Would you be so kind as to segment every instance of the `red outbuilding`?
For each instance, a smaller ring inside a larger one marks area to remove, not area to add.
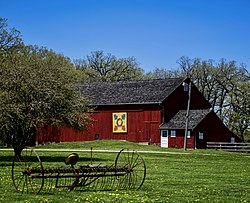
[[[168,79],[161,79],[107,83],[95,83],[80,85],[79,88],[83,95],[90,98],[92,102],[91,104],[94,108],[94,112],[90,113],[92,118],[87,131],[80,132],[70,128],[61,128],[57,130],[49,128],[43,130],[37,135],[36,139],[38,143],[51,142],[58,142],[83,141],[99,139],[113,139],[152,144],[158,144],[164,147],[169,147],[182,148],[184,144],[185,126],[188,101],[190,97],[190,107],[188,123],[187,148],[206,148],[206,142],[225,142],[236,141],[237,137],[230,131],[210,108],[210,104],[199,91],[189,78],[170,78]],[[192,86],[189,98],[189,89],[190,83]]]

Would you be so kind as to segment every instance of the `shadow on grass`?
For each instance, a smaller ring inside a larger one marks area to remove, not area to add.
[[[57,156],[53,157],[49,156],[40,156],[41,161],[44,162],[60,162],[64,163],[65,157],[61,156]],[[7,164],[11,165],[14,157],[12,156],[0,156],[0,167],[2,164],[5,165]],[[78,163],[85,162],[90,162],[91,160],[92,159],[88,158],[82,157],[81,159],[80,157]],[[94,162],[103,162],[108,160],[106,159],[96,158],[92,158],[93,163]],[[29,162],[32,161],[36,162],[37,160],[37,158],[35,157],[30,157]],[[9,163],[6,163],[7,162]]]

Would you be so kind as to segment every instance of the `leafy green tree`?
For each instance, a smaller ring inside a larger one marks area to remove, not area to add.
[[[244,134],[245,143],[246,142],[250,142],[250,129],[247,129]]]
[[[250,81],[248,80],[249,81],[244,81],[236,85],[238,86],[234,88],[234,91],[231,91],[229,95],[230,95],[231,105],[232,111],[229,118],[229,125],[234,132],[239,135],[243,142],[245,140],[244,136],[250,128]]]
[[[0,17],[0,62],[3,61],[3,57],[9,54],[11,54],[12,50],[16,50],[22,43],[21,35],[19,31],[14,28],[8,28],[7,19]],[[1,101],[2,97],[2,93],[0,88],[0,103]],[[0,143],[2,144],[4,141],[2,137],[0,137]],[[2,79],[1,75],[0,74],[0,79]],[[1,127],[0,129],[1,131]]]
[[[87,110],[87,101],[76,88],[77,78],[72,64],[69,59],[60,54],[57,54],[50,50],[33,46],[26,46],[21,49],[7,56],[0,58],[0,74],[1,78],[0,83],[0,130],[1,138],[10,143],[13,147],[16,155],[19,155],[22,150],[36,133],[37,129],[42,128],[46,125],[58,127],[66,125],[80,130],[84,130],[87,124],[88,117],[85,113]]]
[[[75,66],[77,70],[81,70],[86,77],[85,77],[87,82],[96,82],[101,81],[105,82],[120,81],[133,80],[142,79],[143,77],[143,71],[139,66],[134,57],[125,58],[117,59],[114,55],[108,54],[106,54],[102,51],[96,51],[94,52],[93,52],[84,59],[79,59],[74,61]]]

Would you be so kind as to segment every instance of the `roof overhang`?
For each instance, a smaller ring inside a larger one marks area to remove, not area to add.
[[[130,105],[160,105],[163,103],[161,102],[147,102],[143,103],[145,102],[141,102],[139,103],[117,103],[111,104],[113,103],[107,104],[89,104],[92,106],[115,106]]]

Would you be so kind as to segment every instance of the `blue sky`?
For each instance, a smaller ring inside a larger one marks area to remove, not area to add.
[[[190,58],[198,57],[204,59],[212,59],[218,62],[222,57],[228,60],[235,60],[238,64],[245,63],[249,72],[250,70],[250,0],[20,0],[0,0],[0,16],[8,19],[9,27],[14,27],[21,31],[25,43],[44,46],[73,59],[84,58],[93,51],[102,50],[106,53],[110,53],[120,58],[124,58],[134,56],[144,70],[149,71],[157,67],[171,69],[177,69],[179,65],[175,62],[182,56],[187,56]]]

